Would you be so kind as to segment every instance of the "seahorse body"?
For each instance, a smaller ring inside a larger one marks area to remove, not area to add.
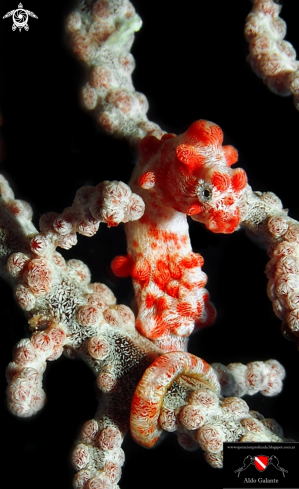
[[[113,272],[119,276],[132,276],[138,309],[136,328],[165,351],[186,350],[188,337],[196,327],[200,327],[213,323],[215,316],[214,306],[208,301],[209,295],[205,287],[207,277],[202,270],[203,258],[192,250],[188,230],[187,215],[205,224],[212,232],[231,233],[238,228],[242,215],[242,196],[247,183],[247,178],[244,170],[230,168],[237,160],[237,151],[231,146],[222,146],[223,134],[220,128],[211,122],[201,120],[192,124],[186,133],[181,135],[165,134],[160,140],[152,136],[145,137],[140,143],[140,157],[130,182],[131,190],[142,197],[145,203],[145,213],[141,219],[126,224],[128,255],[116,257],[112,263]]]

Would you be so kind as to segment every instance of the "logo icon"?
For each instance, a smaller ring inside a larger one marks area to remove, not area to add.
[[[23,8],[23,6],[20,2],[18,5],[18,9],[7,12],[3,17],[3,19],[12,16],[13,23],[12,28],[13,32],[14,31],[18,28],[20,32],[23,27],[27,32],[29,29],[28,22],[28,18],[29,16],[37,19],[39,18],[32,12]]]
[[[268,465],[269,458],[268,456],[260,455],[254,457],[254,464],[258,471],[262,472],[266,469]]]
[[[284,478],[286,473],[289,471],[279,466],[279,461],[277,457],[273,455],[269,457],[267,456],[262,455],[254,456],[249,456],[249,455],[244,458],[243,462],[243,466],[236,470],[234,472],[238,474],[238,478],[242,471],[246,470],[250,465],[254,465],[259,472],[263,472],[267,467],[271,465],[276,469],[281,472]]]

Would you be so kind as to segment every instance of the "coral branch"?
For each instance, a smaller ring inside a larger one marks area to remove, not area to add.
[[[296,51],[290,43],[284,40],[286,32],[286,23],[279,16],[282,7],[272,0],[255,0],[252,11],[248,16],[246,20],[245,31],[245,36],[249,44],[250,53],[247,59],[253,70],[264,82],[272,92],[282,96],[293,95],[294,106],[299,110],[299,63],[296,59]]]
[[[265,362],[260,361],[250,362],[249,364],[245,365],[241,363],[230,363],[227,367],[219,363],[214,363],[211,365],[217,374],[221,387],[221,394],[226,397],[234,395],[235,396],[242,397],[245,395],[253,395],[259,392],[266,396],[273,396],[280,393],[282,389],[282,382],[285,376],[285,369],[278,361],[269,359]]]
[[[149,121],[146,115],[148,108],[148,102],[144,95],[136,91],[132,83],[131,74],[135,67],[135,61],[130,51],[134,38],[134,33],[140,29],[142,23],[133,6],[128,0],[120,1],[97,0],[93,5],[91,10],[79,9],[72,12],[67,19],[66,27],[74,54],[89,67],[89,80],[82,90],[82,101],[85,108],[94,111],[98,123],[103,130],[111,135],[129,139],[131,143],[137,144],[147,133],[160,137],[163,133],[159,126]]]
[[[282,326],[282,332],[289,339],[298,343],[299,329],[299,311],[298,307],[299,303],[299,268],[298,257],[299,225],[297,221],[288,217],[287,210],[282,209],[282,204],[279,198],[270,192],[265,193],[257,192],[248,196],[248,212],[241,224],[248,230],[251,237],[267,248],[270,259],[265,271],[268,280],[267,293],[269,298],[272,302],[274,312],[279,319],[283,321]]]

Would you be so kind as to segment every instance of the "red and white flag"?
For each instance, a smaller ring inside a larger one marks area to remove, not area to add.
[[[260,455],[259,456],[255,456],[254,461],[255,466],[258,470],[262,472],[263,471],[267,468],[268,464],[268,460],[269,458],[268,456]]]

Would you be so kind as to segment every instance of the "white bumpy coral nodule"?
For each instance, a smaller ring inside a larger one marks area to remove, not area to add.
[[[31,339],[23,339],[19,341],[14,350],[13,362],[8,365],[6,375],[9,384],[7,390],[8,402],[8,406],[11,412],[16,415],[22,417],[28,417],[33,415],[43,407],[45,402],[45,394],[42,388],[42,377],[46,367],[46,361],[57,359],[62,354],[64,345],[66,340],[66,334],[62,325],[53,323],[47,330],[34,333]]]

